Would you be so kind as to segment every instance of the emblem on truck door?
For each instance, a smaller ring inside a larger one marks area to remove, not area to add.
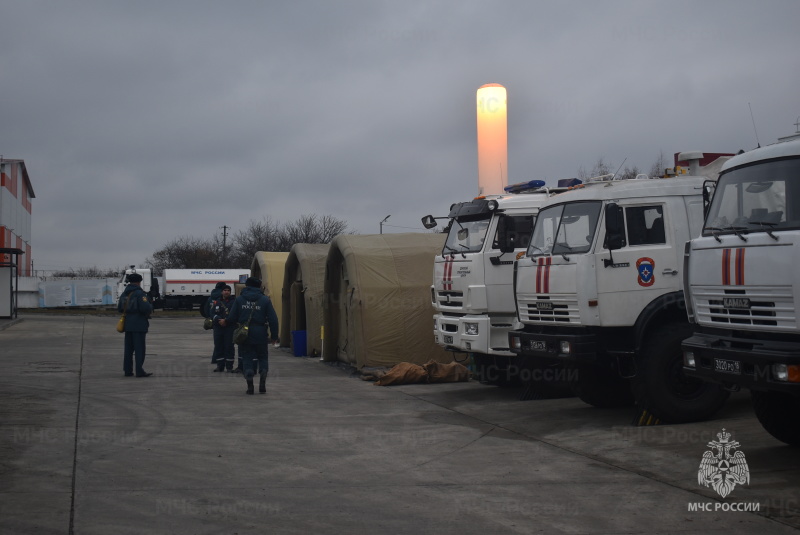
[[[636,261],[636,265],[638,273],[638,279],[637,281],[640,286],[647,287],[654,285],[655,279],[654,273],[655,265],[653,259],[646,257],[642,257]]]

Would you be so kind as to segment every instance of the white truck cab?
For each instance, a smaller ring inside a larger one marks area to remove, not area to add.
[[[694,335],[683,342],[684,370],[687,375],[722,385],[731,390],[750,389],[756,415],[766,430],[780,441],[800,445],[800,321],[796,310],[800,299],[800,143],[800,133],[778,143],[738,155],[726,162],[716,185],[701,234],[686,245],[684,276],[689,317],[694,326]]]
[[[147,293],[154,308],[161,308],[163,305],[160,292],[160,285],[158,277],[153,276],[151,268],[138,268],[134,265],[130,265],[121,276],[117,286],[117,297],[121,295],[129,283],[128,276],[134,273],[136,273],[142,276],[141,289]]]
[[[585,402],[600,407],[629,405],[636,400],[643,412],[660,421],[683,422],[706,418],[719,409],[728,395],[721,388],[683,376],[680,342],[691,334],[684,305],[681,270],[684,244],[701,230],[703,214],[702,203],[703,177],[681,176],[663,179],[602,180],[554,197],[541,207],[526,255],[517,261],[514,280],[517,311],[524,328],[509,332],[509,346],[520,358],[534,361],[534,368],[559,364],[572,371],[574,391]]]
[[[517,373],[509,368],[509,358],[514,355],[508,348],[508,331],[518,327],[515,308],[512,281],[512,272],[515,259],[526,250],[538,209],[552,194],[565,188],[546,189],[542,180],[510,186],[506,190],[514,193],[477,197],[473,200],[452,205],[449,214],[449,232],[441,254],[436,257],[433,269],[432,304],[436,312],[434,316],[434,338],[438,344],[455,353],[471,354],[479,375],[484,382],[497,383],[509,380]],[[422,219],[428,229],[435,225],[432,215]]]

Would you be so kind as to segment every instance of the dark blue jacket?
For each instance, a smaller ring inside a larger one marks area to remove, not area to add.
[[[147,332],[149,327],[149,318],[153,310],[153,306],[150,302],[146,292],[137,284],[129,284],[125,289],[121,295],[118,302],[118,312],[122,313],[125,309],[125,305],[127,301],[127,308],[124,331],[128,332]],[[127,299],[130,295],[130,300]]]
[[[245,287],[235,301],[226,319],[227,323],[245,323],[250,319],[248,343],[256,345],[265,345],[269,343],[269,339],[266,325],[268,324],[272,339],[277,341],[279,336],[278,331],[278,318],[270,299],[258,288],[252,287]]]
[[[205,302],[200,308],[200,312],[201,316],[206,317],[211,317],[211,306],[214,301],[222,297],[222,288],[216,288],[211,291],[209,296]]]
[[[231,295],[227,300],[220,296],[220,297],[212,301],[209,308],[210,313],[209,317],[213,320],[213,324],[215,328],[220,327],[218,323],[219,319],[225,319],[230,311],[235,300]],[[228,324],[227,327],[232,328],[234,324]]]

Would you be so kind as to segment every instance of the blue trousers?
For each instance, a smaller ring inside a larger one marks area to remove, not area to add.
[[[145,359],[146,345],[145,341],[147,332],[133,332],[125,331],[124,351],[123,370],[125,374],[129,374],[134,373],[133,364],[135,353],[135,373],[139,375],[144,373],[143,366]]]
[[[241,359],[242,372],[246,379],[252,379],[255,375],[254,364],[257,360],[258,371],[261,377],[267,377],[269,367],[268,358],[268,344],[255,344],[245,343],[239,345],[239,356]]]
[[[233,368],[233,363],[235,354],[235,350],[233,342],[233,333],[235,329],[234,325],[224,327],[214,324],[213,331],[214,350],[212,358],[212,363],[216,363],[219,370],[225,368],[229,370]]]

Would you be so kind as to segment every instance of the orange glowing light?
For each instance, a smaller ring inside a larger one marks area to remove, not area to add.
[[[482,85],[477,92],[477,137],[478,159],[478,185],[480,194],[504,194],[503,188],[508,185],[507,146],[507,93],[504,86],[494,83]]]

